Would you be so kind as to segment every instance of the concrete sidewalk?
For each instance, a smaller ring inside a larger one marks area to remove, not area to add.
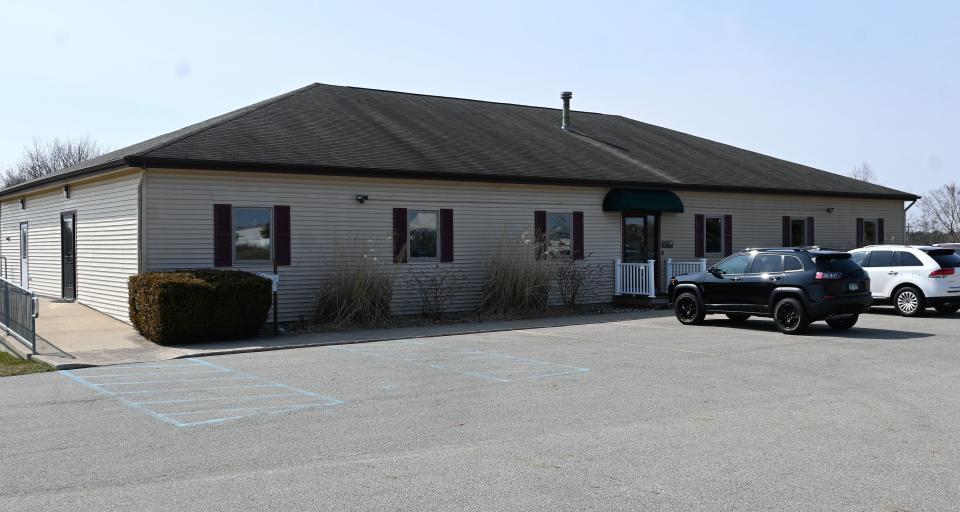
[[[138,334],[132,326],[77,303],[63,303],[41,298],[41,312],[37,323],[38,341],[38,354],[32,357],[60,369],[167,360],[188,357],[285,349],[376,341],[527,329],[631,320],[672,314],[664,311],[639,310],[617,313],[544,318],[372,329],[263,337],[244,340],[198,343],[176,346],[163,346],[152,343]],[[5,343],[23,354],[28,353],[20,343],[6,338]]]

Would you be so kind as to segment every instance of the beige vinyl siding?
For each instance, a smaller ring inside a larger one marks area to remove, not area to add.
[[[141,172],[128,170],[108,176],[70,183],[70,199],[64,198],[61,183],[43,191],[26,195],[26,209],[21,209],[18,195],[5,198],[0,205],[0,251],[8,260],[10,280],[20,284],[20,222],[29,223],[29,271],[30,287],[40,295],[57,298],[62,297],[60,218],[62,212],[76,211],[76,235],[77,301],[122,320],[128,322],[127,283],[129,276],[138,273],[138,223],[139,215],[138,194]]]
[[[471,310],[477,307],[486,264],[502,239],[518,244],[523,233],[532,238],[535,209],[556,212],[584,211],[585,263],[601,265],[590,300],[610,301],[612,293],[613,260],[620,254],[620,214],[600,211],[605,189],[578,187],[537,186],[439,181],[372,179],[254,173],[185,171],[148,169],[146,191],[146,267],[151,270],[213,267],[213,204],[224,203],[239,206],[289,205],[291,209],[292,266],[280,268],[280,316],[286,321],[312,317],[315,296],[325,275],[331,272],[338,247],[363,245],[369,249],[368,257],[374,258],[396,274],[394,309],[397,314],[416,313],[421,303],[410,272],[431,269],[438,265],[461,272],[464,279],[449,303],[449,310]],[[392,208],[436,210],[447,207],[454,210],[454,262],[417,261],[406,264],[392,264]],[[233,269],[269,272],[270,265],[239,265]],[[357,193],[370,196],[363,205],[355,200]],[[358,248],[352,252],[359,258],[363,251]]]
[[[905,215],[903,201],[894,199],[874,199],[786,195],[676,191],[686,208],[683,214],[662,214],[662,241],[673,241],[673,248],[663,248],[663,258],[671,257],[679,261],[694,261],[695,214],[702,214],[708,217],[722,217],[726,214],[732,215],[733,235],[732,239],[734,251],[749,247],[778,246],[782,245],[782,216],[805,220],[809,217],[815,218],[815,244],[844,251],[856,247],[856,218],[884,219],[885,243],[903,243]],[[722,257],[721,253],[705,254],[711,264]],[[834,208],[830,214],[828,208]]]

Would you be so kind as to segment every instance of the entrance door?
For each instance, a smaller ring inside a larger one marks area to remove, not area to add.
[[[29,290],[29,275],[28,252],[28,223],[20,223],[20,275],[21,287]]]
[[[62,271],[62,297],[65,299],[76,299],[76,240],[75,227],[76,215],[73,211],[61,214],[61,249]]]
[[[645,263],[649,260],[655,260],[656,287],[660,288],[660,278],[661,272],[659,260],[659,217],[653,214],[635,213],[623,213],[622,238],[623,242],[622,253],[622,261],[629,263]]]

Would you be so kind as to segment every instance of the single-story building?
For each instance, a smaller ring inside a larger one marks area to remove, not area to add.
[[[316,295],[339,252],[357,245],[396,273],[395,312],[416,313],[420,299],[410,281],[411,272],[447,266],[464,277],[446,306],[453,311],[477,308],[486,264],[499,245],[543,236],[550,253],[596,266],[590,301],[609,302],[615,292],[649,294],[665,285],[668,262],[713,261],[748,246],[815,245],[844,249],[875,243],[903,243],[905,225],[904,203],[917,196],[615,115],[569,111],[570,94],[562,95],[564,108],[557,109],[350,87],[315,84],[101,156],[51,175],[0,191],[0,253],[8,261],[8,279],[45,296],[77,301],[122,320],[128,320],[127,280],[133,274],[164,269],[227,268],[269,273],[276,262],[280,276],[279,309],[281,321],[311,317]],[[648,262],[653,261],[656,279],[644,277]]]

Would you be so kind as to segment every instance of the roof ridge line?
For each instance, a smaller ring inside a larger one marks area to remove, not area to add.
[[[263,101],[261,105],[251,108],[251,105],[235,110],[235,112],[249,108],[249,109],[200,129],[174,138],[168,141],[148,149],[120,157],[125,161],[131,157],[144,157],[149,153],[163,148],[193,136],[223,125],[277,103],[290,98],[320,85],[319,83],[313,83],[285,93],[273,98]],[[220,115],[224,116],[230,113]],[[201,121],[197,124],[205,122]]]

